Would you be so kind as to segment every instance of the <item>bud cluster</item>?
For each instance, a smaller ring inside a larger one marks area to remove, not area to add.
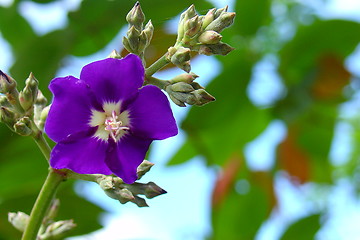
[[[215,100],[215,98],[207,92],[201,85],[194,81],[198,76],[193,73],[186,73],[179,75],[169,81],[170,84],[165,87],[165,90],[168,94],[171,100],[176,104],[181,107],[186,107],[185,103],[191,105],[196,105],[201,106]]]
[[[200,17],[196,12],[194,5],[191,5],[185,12],[181,14],[178,30],[177,45],[179,45],[188,48],[193,51],[197,51],[201,54],[210,55],[226,55],[234,49],[225,43],[221,42],[222,38],[221,31],[233,24],[234,19],[236,14],[233,12],[227,12],[228,7],[217,9],[214,8],[208,11],[206,15]]]
[[[27,136],[33,134],[32,119],[33,119],[38,127],[42,128],[46,119],[48,110],[46,107],[47,100],[46,99],[38,88],[38,81],[31,72],[25,82],[25,86],[23,90],[19,92],[16,87],[16,81],[6,74],[0,71],[0,121],[7,125],[12,130],[20,135]]]
[[[44,219],[37,238],[39,240],[44,240],[63,239],[64,235],[71,230],[76,227],[76,224],[71,220],[54,221],[54,219],[57,215],[58,209],[60,203],[58,199],[54,199],[52,203],[45,218]],[[8,215],[8,221],[17,229],[22,232],[24,232],[30,218],[26,213],[20,212],[14,213],[10,212]]]
[[[149,45],[153,35],[154,28],[150,19],[144,28],[143,25],[145,20],[145,16],[142,10],[139,2],[136,3],[129,13],[127,14],[126,19],[129,24],[129,28],[127,32],[127,37],[123,37],[123,44],[126,50],[139,56],[143,56],[145,50]]]
[[[143,195],[147,198],[150,199],[163,194],[167,192],[154,183],[150,182],[145,184],[136,182],[132,184],[125,184],[120,178],[113,176],[99,175],[96,180],[96,181],[108,196],[119,201],[120,203],[124,204],[128,202],[132,202],[139,207],[146,207],[148,206],[144,198],[139,197],[138,195]],[[154,164],[146,160],[144,160],[142,164],[141,163],[137,170],[138,176],[139,180],[143,175],[149,171]]]

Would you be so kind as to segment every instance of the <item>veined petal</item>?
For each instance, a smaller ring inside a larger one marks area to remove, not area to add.
[[[105,160],[107,165],[113,173],[123,179],[124,183],[131,184],[137,180],[137,168],[141,163],[144,159],[147,151],[152,140],[145,140],[134,136],[130,134],[123,136],[120,141],[116,143],[112,141],[109,142],[110,146]]]
[[[154,86],[146,86],[140,89],[138,97],[134,101],[128,105],[127,111],[129,111],[130,124],[130,128],[133,134],[139,137],[144,138],[160,140],[173,136],[177,135],[178,129],[174,118],[170,106],[169,102],[166,96],[161,91],[161,90]]]
[[[49,86],[54,95],[54,97],[45,126],[45,131],[50,138],[56,142],[58,142],[66,138],[70,134],[85,130],[89,128],[89,122],[91,117],[92,111],[96,104],[94,104],[95,99],[94,95],[87,84],[83,81],[71,76],[61,78],[56,78],[52,80]]]
[[[94,131],[89,131],[87,132],[83,132],[72,135],[57,144],[54,148],[51,153],[50,164],[52,168],[59,169],[69,169],[80,174],[103,174],[108,175],[112,174],[111,170],[107,166],[105,163],[106,152],[109,146],[108,142],[100,140],[92,136]]]
[[[89,84],[94,91],[96,96],[100,102],[116,103],[121,100],[128,99],[135,95],[144,82],[144,69],[141,61],[139,57],[130,53],[128,56],[120,60],[111,58],[106,59],[91,63],[82,68],[80,78]]]

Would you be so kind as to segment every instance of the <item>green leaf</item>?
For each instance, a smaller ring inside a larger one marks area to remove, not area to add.
[[[316,65],[318,60],[325,55],[333,55],[343,59],[351,53],[352,53],[360,41],[360,24],[358,23],[344,20],[331,20],[323,21],[319,20],[310,25],[300,27],[294,38],[283,47],[280,52],[280,64],[279,68],[280,72],[284,78],[286,84],[293,85],[298,83],[304,80],[303,76],[308,76]]]
[[[47,89],[48,84],[55,75],[56,72],[61,65],[62,60],[66,55],[69,49],[66,32],[59,30],[47,34],[43,36],[35,38],[31,41],[27,42],[27,46],[22,51],[17,53],[15,62],[10,71],[13,78],[17,80],[20,87],[24,85],[24,80],[28,77],[30,72],[33,72],[34,76],[39,80],[39,87],[43,92],[45,96],[51,99],[50,93]]]
[[[270,13],[271,1],[267,0],[238,0],[235,7],[236,17],[235,26],[234,26],[240,35],[244,36],[248,36],[255,35],[258,29],[269,22],[270,18]]]
[[[258,136],[266,127],[270,121],[268,110],[256,108],[249,100],[247,96],[246,89],[248,83],[251,77],[253,62],[240,53],[233,53],[223,59],[224,69],[222,73],[207,86],[207,91],[216,97],[217,101],[202,107],[193,107],[184,121],[182,127],[188,135],[189,140],[185,144],[192,144],[198,154],[205,156],[209,164],[218,164],[222,165],[233,153],[239,151],[244,145]],[[180,156],[185,157],[193,156],[195,154],[187,155],[179,153],[176,157]],[[233,75],[236,71],[236,77]],[[189,159],[182,159],[184,161]]]
[[[16,4],[8,8],[0,7],[0,31],[2,35],[8,42],[11,45],[14,52],[19,52],[25,49],[27,45],[27,42],[32,40],[32,39],[36,38],[36,35],[28,22],[18,13]]]
[[[301,219],[298,221],[292,224],[286,231],[280,239],[283,240],[298,240],[311,239],[315,239],[315,235],[320,228],[320,219],[321,215],[319,214],[314,214]]]
[[[209,239],[216,240],[228,239],[231,240],[243,240],[254,239],[260,227],[270,213],[272,205],[272,198],[256,179],[252,179],[249,182],[249,191],[243,194],[236,193],[235,188],[233,188],[221,205],[213,208],[212,218],[213,226],[213,236]]]

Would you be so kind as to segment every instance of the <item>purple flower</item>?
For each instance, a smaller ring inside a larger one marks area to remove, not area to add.
[[[111,58],[91,63],[82,68],[80,79],[70,76],[62,78],[56,78],[52,80],[49,87],[54,96],[45,127],[46,134],[57,143],[51,154],[50,165],[56,169],[66,168],[81,174],[103,174],[107,175],[114,174],[122,178],[127,183],[132,184],[137,178],[136,169],[143,160],[151,142],[155,140],[160,140],[176,135],[178,131],[167,97],[155,86],[142,86],[144,81],[144,69],[140,59],[135,55],[131,54],[120,60]]]

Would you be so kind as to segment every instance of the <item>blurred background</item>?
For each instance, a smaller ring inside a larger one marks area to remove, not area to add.
[[[118,239],[189,240],[214,239],[243,240],[252,239],[263,240],[292,239],[345,240],[360,239],[360,166],[360,4],[359,0],[277,0],[187,1],[144,0],[140,2],[147,19],[151,19],[155,27],[154,39],[146,54],[149,65],[162,55],[175,41],[176,28],[180,13],[193,3],[200,14],[205,14],[209,8],[229,6],[229,10],[237,13],[234,25],[223,32],[223,41],[237,48],[226,57],[193,56],[192,71],[199,75],[198,81],[218,100],[205,106],[182,108],[172,105],[181,132],[178,136],[152,144],[149,160],[157,164],[142,181],[154,181],[169,193],[148,201],[150,208],[138,208],[130,204],[122,205],[106,196],[98,186],[90,183],[69,181],[63,184],[58,193],[61,203],[58,220],[73,218],[78,226],[70,235],[72,240]],[[30,72],[34,73],[45,96],[51,101],[51,96],[47,86],[52,77],[70,75],[79,76],[82,65],[104,58],[114,49],[122,51],[121,39],[126,30],[125,16],[136,1],[62,0],[0,0],[0,69],[15,78],[21,89]],[[7,212],[21,211],[29,213],[47,173],[48,165],[30,138],[19,137],[8,130],[5,125],[0,125],[0,240],[20,239],[20,234],[7,221]],[[168,79],[182,72],[176,69],[169,68],[157,74],[159,78]]]

